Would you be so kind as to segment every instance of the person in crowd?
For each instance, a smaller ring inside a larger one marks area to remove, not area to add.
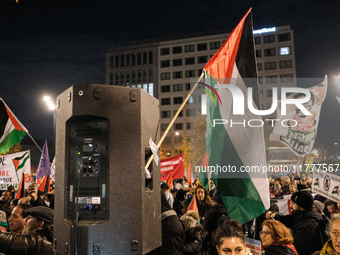
[[[314,200],[313,203],[313,211],[314,211],[321,214],[323,213],[325,206],[323,203],[317,200]]]
[[[10,203],[10,207],[9,205],[11,212],[14,208],[18,203],[19,199],[12,199]]]
[[[182,212],[183,207],[181,202],[183,202],[187,193],[190,189],[190,187],[184,187],[184,185],[181,185],[182,188],[178,190],[175,198],[174,199],[173,208],[176,212],[179,217],[183,215]]]
[[[171,208],[173,208],[174,198],[171,193],[170,190],[170,189],[167,183],[163,182],[162,181],[161,187],[162,191],[163,189],[165,193],[169,204],[170,204]]]
[[[178,217],[176,213],[170,206],[166,198],[166,196],[163,190],[161,190],[161,208],[162,230],[162,246],[151,252],[147,255],[182,255],[184,248],[184,238],[185,234],[183,226]]]
[[[231,220],[224,223],[217,228],[213,235],[213,241],[215,245],[218,254],[221,255],[237,254],[238,255],[249,255],[250,253],[246,246],[245,240],[245,236],[243,232],[242,227],[236,220]]]
[[[331,237],[322,248],[321,252],[317,253],[313,253],[315,254],[326,255],[340,255],[340,214],[333,214],[331,221],[327,229],[327,234]]]
[[[6,190],[7,191],[3,191],[2,196],[0,198],[0,210],[5,212],[7,216],[7,218],[9,218],[11,214],[10,206],[10,201],[11,201],[13,197],[12,198],[12,193],[10,191]]]
[[[325,205],[327,209],[331,216],[333,216],[333,214],[340,213],[340,211],[337,206],[337,203],[331,200],[326,200],[325,203]]]
[[[53,232],[51,232],[51,225],[53,221],[53,209],[43,206],[38,206],[25,210],[28,216],[26,220],[27,227],[22,234],[0,232],[0,252],[10,255],[18,254],[37,255],[52,255],[54,254],[52,242]]]
[[[262,223],[262,229],[260,233],[261,242],[266,255],[298,255],[298,254],[293,244],[293,237],[292,235],[285,225],[278,221],[272,220],[267,220]]]
[[[222,200],[218,195],[218,193],[216,189],[212,197],[215,203],[211,209],[206,213],[204,217],[203,226],[208,232],[208,234],[205,240],[205,244],[204,245],[205,249],[209,250],[210,254],[215,255],[217,254],[214,246],[212,240],[212,236],[217,227],[229,219],[228,215]]]
[[[48,241],[53,242],[53,223],[54,213],[53,209],[43,206],[37,206],[26,210],[26,214],[28,215],[25,220],[26,224],[26,228],[24,229],[23,233],[30,233],[34,231],[35,231],[45,237]]]
[[[10,185],[10,187],[9,185],[7,189],[10,193],[11,191],[12,198],[16,197],[15,196],[15,190],[13,185]]]
[[[322,228],[322,223],[323,219],[321,215],[313,211],[313,198],[310,192],[306,191],[299,191],[292,194],[291,199],[291,203],[292,215],[287,215],[283,216],[269,211],[265,214],[267,219],[274,218],[280,221],[292,230],[294,241],[294,245],[299,254],[300,255],[308,255],[316,251],[320,250],[323,245],[322,231],[324,231]]]
[[[282,197],[283,193],[283,192],[281,188],[280,179],[275,179],[274,182],[274,193],[275,197]]]
[[[13,210],[9,219],[8,220],[9,229],[11,232],[21,234],[23,231],[26,225],[25,223],[25,219],[27,216],[27,215],[26,211],[31,207],[30,205],[18,204],[19,205],[15,206]]]
[[[281,185],[282,195],[286,195],[290,194],[289,188],[290,182],[290,178],[287,176],[283,176],[282,178],[281,176],[281,181],[282,187]]]
[[[199,214],[201,218],[201,223],[203,222],[205,214],[212,208],[213,204],[213,203],[208,193],[204,187],[205,186],[199,185],[198,186],[195,190],[195,194],[197,201],[197,203]]]
[[[202,254],[203,244],[203,242],[207,235],[207,232],[201,224],[197,224],[198,219],[199,221],[199,216],[197,212],[193,210],[188,210],[180,219],[183,225],[184,225],[185,233],[184,255],[198,255]]]
[[[289,194],[292,194],[296,192],[297,190],[297,184],[295,183],[290,183],[289,188]]]

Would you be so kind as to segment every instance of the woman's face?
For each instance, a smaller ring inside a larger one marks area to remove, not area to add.
[[[221,255],[245,255],[246,253],[246,249],[245,244],[241,238],[237,237],[227,237],[229,238],[224,238],[222,243],[220,246],[216,246],[218,254]]]
[[[331,229],[330,234],[332,242],[333,248],[337,253],[340,253],[340,221],[338,220],[334,222]]]
[[[262,231],[260,233],[260,237],[263,247],[266,247],[274,243],[274,240],[269,227],[265,225],[262,227]]]
[[[203,189],[202,188],[198,188],[197,191],[197,198],[199,201],[203,201],[205,197],[205,193]]]

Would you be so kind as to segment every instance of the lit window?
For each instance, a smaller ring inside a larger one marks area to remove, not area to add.
[[[291,54],[291,47],[290,46],[288,47],[280,47],[279,50],[280,55],[287,55]]]

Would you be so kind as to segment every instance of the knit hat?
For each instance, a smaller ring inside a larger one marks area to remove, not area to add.
[[[298,191],[294,193],[293,193],[291,197],[291,201],[292,201],[302,208],[305,209],[311,209],[313,205],[313,198],[310,192],[306,191]]]
[[[314,205],[319,211],[321,214],[323,211],[325,206],[326,205],[321,202],[317,200],[314,200],[313,205],[314,203]]]

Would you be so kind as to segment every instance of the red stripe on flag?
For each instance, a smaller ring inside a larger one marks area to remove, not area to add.
[[[24,129],[23,131],[23,129],[16,118],[8,108],[8,107],[5,106],[7,113],[12,123],[15,128],[15,129],[26,132]]]
[[[204,68],[208,73],[208,74],[216,80],[222,79],[231,78],[236,58],[244,26],[245,20],[249,13],[250,13],[251,9],[250,8],[245,15],[229,36],[222,46],[213,56],[207,63]],[[219,83],[224,83],[227,81],[222,81]]]

